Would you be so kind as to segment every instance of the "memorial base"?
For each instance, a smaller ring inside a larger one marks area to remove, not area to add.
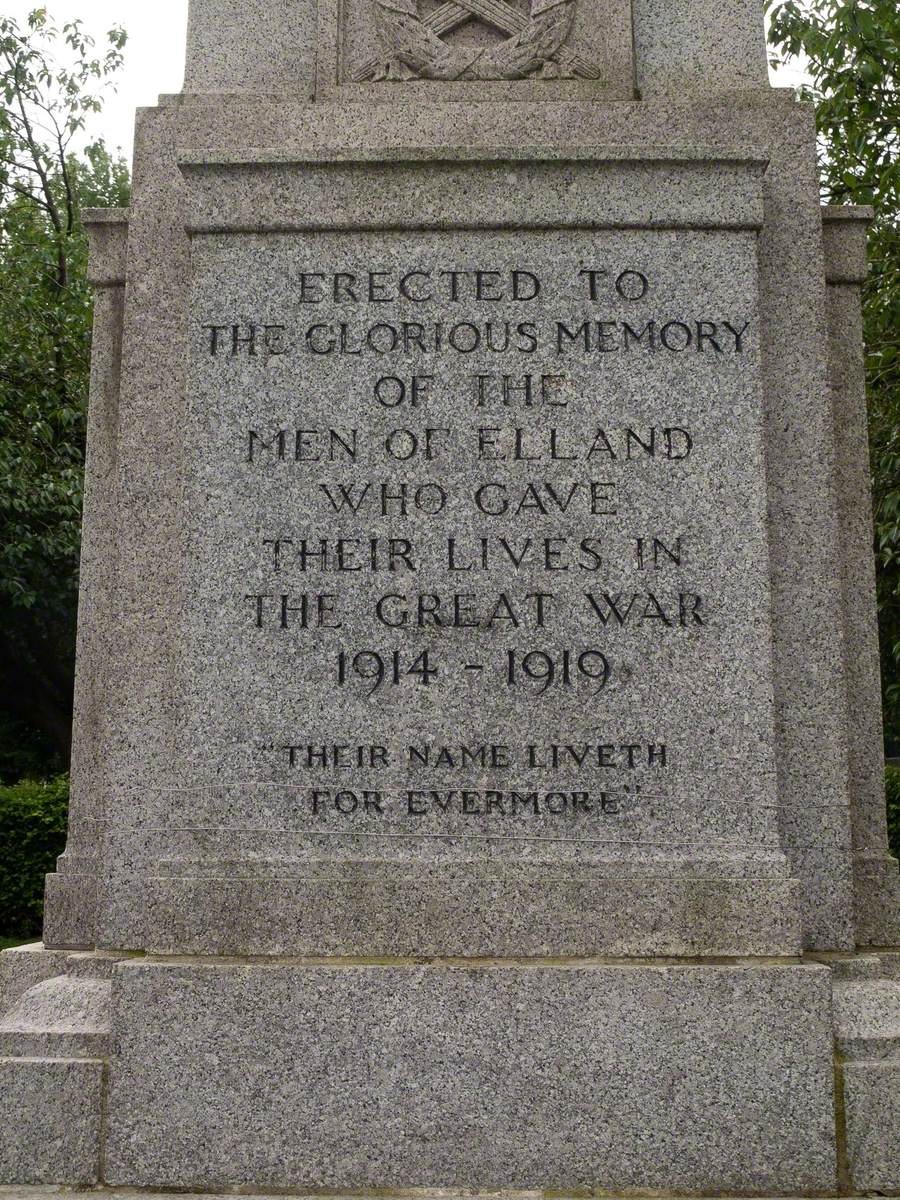
[[[50,952],[31,947],[2,955],[6,1015],[0,1021],[0,1183],[27,1185],[91,1185],[158,1190],[275,1192],[446,1189],[791,1195],[900,1187],[900,1164],[894,1131],[900,1046],[900,987],[896,957],[865,955],[822,961],[762,960],[621,963],[601,960],[346,960],[172,959]],[[842,1087],[842,1104],[834,1105],[835,1078]]]
[[[320,1200],[321,1193],[296,1191],[222,1193],[154,1191],[111,1188],[105,1188],[76,1191],[54,1187],[8,1188],[0,1187],[0,1200],[40,1200],[45,1197],[65,1196],[67,1200],[97,1200],[101,1196],[111,1200],[180,1200],[234,1200],[237,1194],[241,1200],[284,1200],[289,1197],[293,1200]],[[443,1191],[387,1192],[379,1193],[379,1200],[472,1200],[472,1192]],[[541,1192],[507,1192],[491,1193],[491,1200],[541,1200]],[[329,1200],[359,1200],[359,1193],[338,1194],[328,1193]],[[677,1193],[654,1193],[654,1200],[678,1200]],[[618,1196],[605,1192],[603,1200],[634,1200],[633,1194]],[[554,1200],[581,1200],[584,1194],[580,1192],[571,1197],[560,1195]],[[837,1200],[841,1193],[835,1192],[824,1196],[820,1195],[816,1200]],[[733,1196],[717,1196],[715,1200],[740,1200],[737,1194]],[[778,1200],[808,1200],[808,1197],[795,1196]],[[772,1197],[759,1200],[776,1200]]]

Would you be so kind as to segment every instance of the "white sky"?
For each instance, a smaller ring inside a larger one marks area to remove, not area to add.
[[[81,19],[84,27],[95,39],[99,51],[105,44],[105,34],[115,24],[123,26],[128,34],[124,68],[118,76],[117,91],[108,93],[103,112],[93,118],[86,132],[90,138],[103,137],[111,148],[120,147],[130,162],[135,108],[155,105],[159,94],[180,92],[183,82],[188,0],[0,0],[0,10],[24,24],[30,11],[44,5],[58,26],[75,19]]]
[[[125,54],[125,66],[118,78],[118,90],[108,95],[103,113],[95,117],[87,132],[90,138],[103,137],[112,150],[119,147],[130,162],[135,107],[155,105],[159,94],[179,92],[182,88],[188,0],[42,0],[58,25],[79,17],[101,48],[107,30],[116,23],[124,26],[129,36]],[[38,6],[38,0],[0,0],[3,12],[24,24],[29,12]],[[800,80],[802,72],[790,71],[772,80],[780,86],[793,86]]]

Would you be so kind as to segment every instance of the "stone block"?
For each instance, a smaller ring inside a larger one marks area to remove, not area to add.
[[[794,906],[796,885],[749,871],[745,877],[709,879],[699,870],[678,879],[648,872],[624,877],[547,861],[518,870],[441,864],[392,864],[386,868],[367,863],[292,865],[292,877],[226,878],[224,863],[219,877],[193,878],[186,875],[149,880],[146,891],[123,895],[118,910],[130,907],[135,921],[145,914],[144,945],[154,953],[373,956],[543,956],[790,955],[799,951],[800,931]]]
[[[317,29],[316,0],[269,0],[262,6],[258,0],[241,0],[226,3],[222,0],[190,0],[184,93],[227,94],[312,96],[314,88]]]
[[[415,966],[131,962],[116,967],[114,1036],[117,1049],[111,1061],[107,1181],[114,1185],[197,1189],[478,1187],[524,1189],[664,1189],[668,1191],[826,1191],[835,1185],[829,971],[820,967],[443,965]]]
[[[103,1065],[101,1061],[36,1058],[0,1058],[0,1178],[6,1183],[87,1185],[97,1182],[99,1175],[102,1073]]]
[[[741,90],[769,91],[765,32],[759,7],[741,0],[730,0],[723,6],[714,0],[634,0],[633,11],[637,91],[641,98],[699,96]]]
[[[847,1062],[843,1067],[844,1099],[849,1167],[853,1186],[859,1190],[892,1193],[900,1190],[900,1055],[895,1051],[890,1059]]]
[[[108,1047],[110,984],[106,980],[80,976],[61,975],[37,984],[21,996],[0,1020],[0,1056],[19,1056],[27,1058],[101,1058]]]
[[[21,995],[37,984],[65,973],[68,951],[46,951],[43,943],[39,942],[6,950],[0,953],[0,1017],[4,1014]]]
[[[52,948],[80,949],[89,947],[94,943],[96,932],[96,917],[97,879],[95,875],[81,874],[65,874],[57,872],[46,876],[45,883],[45,936]]]

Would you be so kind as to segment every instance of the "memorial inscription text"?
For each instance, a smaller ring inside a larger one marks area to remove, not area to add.
[[[236,527],[236,542],[250,557],[246,585],[221,596],[247,655],[292,659],[299,690],[295,711],[314,711],[302,726],[256,737],[253,751],[293,782],[308,780],[307,811],[376,817],[398,806],[408,819],[448,811],[464,815],[615,815],[627,810],[644,780],[678,763],[683,730],[629,704],[657,688],[689,689],[709,631],[719,627],[722,609],[709,534],[720,518],[693,519],[716,451],[715,425],[728,415],[717,373],[721,365],[755,355],[755,298],[708,296],[691,282],[657,287],[658,266],[633,259],[485,266],[419,260],[392,269],[356,258],[312,262],[292,253],[272,292],[251,308],[218,300],[196,326],[204,377],[237,397],[210,442],[225,446],[244,487],[254,490],[252,538],[246,521]],[[404,724],[415,727],[424,698],[449,687],[448,710],[462,718],[444,739],[396,736]],[[367,740],[352,736],[366,711],[370,725],[384,719],[393,735]],[[538,738],[521,737],[532,704],[546,705]],[[694,369],[684,361],[703,364],[700,384],[674,390]],[[443,787],[410,786],[428,772],[439,774]],[[406,781],[401,792],[382,787],[379,773]],[[326,710],[348,713],[334,737]],[[333,782],[344,771],[355,776],[349,788]],[[535,789],[533,777],[567,782]],[[592,791],[571,783],[587,776]],[[728,625],[742,621],[731,605]]]

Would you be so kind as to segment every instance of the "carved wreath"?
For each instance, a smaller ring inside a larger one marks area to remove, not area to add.
[[[532,0],[528,17],[504,0],[446,0],[424,20],[418,16],[417,0],[373,0],[378,28],[386,53],[386,61],[366,63],[355,75],[355,79],[398,79],[423,78],[439,80],[509,80],[525,78],[537,72],[550,77],[578,75],[594,78],[598,72],[563,48],[573,20],[575,0]],[[485,47],[455,46],[442,41],[440,36],[473,16],[510,35],[503,43]]]

